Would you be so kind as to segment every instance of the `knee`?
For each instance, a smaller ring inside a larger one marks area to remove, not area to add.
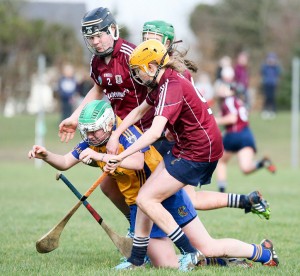
[[[198,245],[196,243],[194,246],[201,251],[204,255],[204,256],[209,257],[217,256],[219,252],[218,247],[219,247],[215,240],[213,239],[209,239],[204,243],[200,242],[202,243]]]
[[[100,188],[103,193],[108,197],[110,197],[108,196],[112,193],[112,189],[110,185],[106,185],[107,184],[103,183],[104,185],[100,185]]]
[[[106,180],[101,183],[100,188],[101,190],[104,194],[106,196],[109,198],[113,197],[115,195],[120,193],[117,183],[112,179],[108,178]]]
[[[248,168],[241,168],[242,173],[245,175],[246,175],[250,174],[253,170]]]
[[[142,210],[145,210],[149,207],[147,206],[151,206],[150,200],[148,196],[146,195],[148,194],[139,193],[136,199],[136,203],[138,207]]]

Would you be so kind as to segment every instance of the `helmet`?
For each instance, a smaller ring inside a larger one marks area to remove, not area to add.
[[[85,105],[83,109],[80,114],[78,124],[78,128],[83,139],[85,141],[92,145],[96,145],[97,146],[103,144],[108,140],[109,136],[103,141],[99,143],[95,144],[88,140],[87,136],[87,132],[91,132],[96,131],[100,129],[103,129],[105,133],[111,131],[115,123],[115,116],[112,108],[110,104],[103,100],[95,100]]]
[[[139,46],[137,46],[131,54],[129,60],[129,64],[131,69],[135,69],[138,68],[145,72],[150,76],[151,76],[151,74],[148,70],[148,64],[154,61],[161,67],[165,66],[170,60],[169,56],[166,49],[162,43],[157,40],[153,39],[151,39],[141,43]]]
[[[157,34],[161,36],[162,36],[162,43],[165,45],[168,39],[171,42],[173,42],[175,36],[174,32],[174,28],[173,25],[164,21],[154,20],[156,21],[151,21],[145,22],[143,26],[142,37],[147,33]]]
[[[86,44],[90,51],[94,54],[99,56],[104,57],[112,53],[113,47],[108,48],[105,52],[99,52],[90,45],[87,39],[90,37],[97,35],[101,32],[105,32],[109,34],[116,40],[119,38],[119,32],[117,24],[115,19],[111,13],[107,8],[100,7],[90,11],[85,14],[81,22],[82,28],[82,33]],[[116,32],[113,34],[111,27],[113,24],[116,28]]]
[[[167,64],[170,60],[168,53],[164,45],[159,41],[154,39],[150,39],[143,42],[138,46],[134,49],[130,56],[129,61],[129,65],[131,74],[135,81],[142,85],[147,86],[151,88],[155,88],[157,84],[156,83],[156,79],[161,68]],[[144,83],[135,72],[137,68],[145,72],[149,76],[153,77],[153,79],[148,81]],[[148,69],[149,67],[149,63],[154,62],[158,63],[158,67],[155,73],[151,73]]]

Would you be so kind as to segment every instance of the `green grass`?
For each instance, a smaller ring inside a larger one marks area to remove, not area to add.
[[[34,143],[34,118],[28,115],[11,119],[0,117],[1,132],[0,159],[1,230],[0,241],[0,275],[141,275],[180,275],[181,273],[170,269],[134,271],[130,272],[115,272],[111,268],[118,264],[121,257],[103,230],[82,205],[66,226],[61,236],[59,249],[47,254],[38,254],[35,248],[35,242],[63,218],[78,201],[63,183],[55,180],[56,170],[45,164],[40,168],[35,168],[35,161],[27,159],[27,152]],[[228,237],[237,238],[250,243],[257,243],[267,237],[273,240],[280,259],[280,266],[276,268],[263,267],[257,263],[252,269],[206,267],[197,272],[191,272],[186,274],[222,275],[299,275],[300,267],[298,260],[300,245],[298,233],[300,226],[299,215],[300,175],[299,168],[290,168],[290,117],[288,113],[282,113],[273,121],[262,121],[256,113],[251,116],[251,123],[257,139],[258,157],[267,154],[275,161],[278,168],[276,175],[272,175],[265,170],[260,171],[252,175],[244,176],[236,166],[236,159],[232,160],[229,170],[229,192],[247,193],[258,188],[270,203],[272,210],[270,221],[265,221],[252,214],[245,215],[240,209],[222,209],[204,212],[199,212],[199,216],[212,236],[217,238]],[[111,227],[121,234],[126,234],[127,222],[98,189],[87,199]],[[46,115],[47,131],[45,143],[49,150],[62,154],[72,149],[80,137],[68,144],[60,143],[57,134],[59,117],[55,115]],[[79,165],[64,173],[80,192],[84,193],[99,175],[99,170]],[[215,178],[211,184],[203,188],[216,191]]]

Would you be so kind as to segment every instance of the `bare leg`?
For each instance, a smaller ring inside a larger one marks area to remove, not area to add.
[[[175,230],[178,226],[171,214],[162,206],[161,202],[165,199],[176,193],[180,189],[184,186],[184,185],[172,177],[167,171],[166,171],[163,160],[142,187],[139,192],[138,196],[136,200],[137,204],[142,211],[155,223],[161,228],[161,230],[168,234]],[[136,232],[136,236],[144,237],[149,236],[150,230],[145,232],[137,230],[138,229],[143,229],[143,226],[139,224],[139,227],[137,227],[139,221],[138,214],[137,216]]]
[[[227,164],[232,156],[233,154],[233,153],[225,151],[222,157],[219,161],[216,169],[217,183],[219,190],[219,191],[224,192],[226,188],[227,184]]]
[[[172,241],[168,238],[164,238],[152,239],[151,237],[149,244],[147,252],[147,254],[149,257],[153,266],[158,267],[166,267],[177,268],[179,267],[178,258],[174,249],[174,247]]]
[[[196,210],[210,210],[227,207],[228,201],[228,194],[224,193],[209,191],[195,191],[195,187],[191,186],[192,185],[188,185],[184,187],[184,189],[187,193],[192,201],[193,205]]]
[[[254,150],[250,147],[246,147],[246,148],[241,149],[237,154],[239,165],[239,166],[241,170],[244,174],[249,174],[257,170],[256,165],[254,160],[255,154]]]
[[[253,245],[243,242],[239,240],[229,238],[221,239],[213,239],[209,234],[202,223],[198,217],[197,217],[184,227],[183,230],[190,240],[191,244],[195,247],[199,249],[207,257],[230,257],[251,258],[253,251]]]

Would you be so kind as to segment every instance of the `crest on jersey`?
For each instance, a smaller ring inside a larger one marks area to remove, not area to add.
[[[178,208],[178,214],[182,217],[184,217],[188,215],[188,212],[186,210],[186,206],[182,206]]]
[[[137,137],[134,135],[132,135],[126,138],[126,140],[131,144],[133,144],[136,140],[137,142]]]
[[[115,78],[117,84],[119,84],[123,83],[122,76],[120,75],[116,75]]]

